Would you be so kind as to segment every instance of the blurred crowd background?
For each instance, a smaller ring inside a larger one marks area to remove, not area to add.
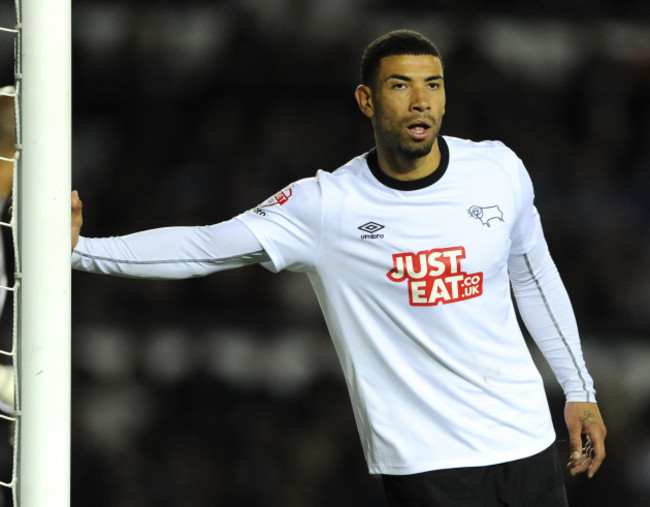
[[[254,206],[292,181],[334,168],[374,146],[370,126],[353,101],[361,52],[370,41],[393,28],[417,29],[436,42],[445,57],[448,104],[442,133],[477,140],[498,138],[516,151],[530,171],[551,252],[569,290],[583,336],[584,351],[610,432],[607,462],[595,479],[567,478],[571,506],[650,506],[650,5],[647,1],[547,0],[536,2],[341,0],[262,0],[164,1],[87,0],[73,4],[73,184],[84,200],[85,236],[117,235],[157,226],[207,224],[225,220]],[[148,506],[336,507],[385,505],[380,481],[368,477],[340,370],[308,281],[297,274],[272,275],[257,266],[190,281],[136,281],[73,273],[73,373],[72,494],[74,506],[123,507]],[[568,455],[561,392],[541,359],[555,420],[562,460]],[[0,34],[0,85],[13,83],[11,36]],[[0,4],[0,26],[14,26],[13,1]]]

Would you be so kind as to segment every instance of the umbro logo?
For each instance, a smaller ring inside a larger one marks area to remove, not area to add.
[[[381,234],[377,232],[385,228],[385,226],[375,222],[370,221],[358,227],[358,229],[366,233],[361,235],[361,239],[383,239],[385,235]]]
[[[358,227],[358,229],[362,230],[363,232],[370,233],[375,233],[380,230],[386,227],[382,225],[374,222],[368,222]]]

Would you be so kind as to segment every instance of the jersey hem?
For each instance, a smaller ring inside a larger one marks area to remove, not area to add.
[[[408,475],[447,469],[489,466],[515,461],[533,456],[545,450],[555,442],[556,436],[554,432],[552,434],[534,445],[528,446],[526,448],[495,454],[475,456],[471,456],[462,459],[440,460],[432,461],[411,465],[395,465],[377,464],[369,466],[369,471],[370,475]]]

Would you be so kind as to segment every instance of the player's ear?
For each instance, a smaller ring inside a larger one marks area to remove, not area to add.
[[[366,85],[359,85],[356,89],[355,93],[355,97],[359,106],[359,107],[363,114],[370,118],[372,118],[374,114],[374,110],[372,98],[372,93],[370,88]]]

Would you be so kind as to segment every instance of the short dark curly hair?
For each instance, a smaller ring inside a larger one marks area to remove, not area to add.
[[[371,84],[376,77],[382,59],[389,56],[398,55],[431,55],[437,57],[442,61],[442,57],[437,47],[431,41],[421,34],[411,30],[404,29],[392,31],[382,36],[370,43],[363,53],[361,61],[361,83],[367,85]]]

